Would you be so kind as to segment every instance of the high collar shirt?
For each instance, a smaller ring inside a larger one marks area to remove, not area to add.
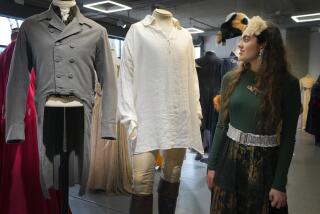
[[[180,26],[178,20],[172,18],[173,28],[170,34],[166,35],[161,29],[153,16],[147,15],[143,20],[132,25],[126,36],[123,49],[120,70],[118,96],[118,106],[121,122],[128,125],[133,121],[137,126],[137,137],[132,143],[132,152],[136,154],[160,149],[183,148],[192,147],[198,151],[203,152],[201,141],[200,128],[201,106],[199,100],[199,88],[194,57],[194,50],[192,38],[189,32]]]
[[[46,149],[43,143],[43,120],[45,104],[50,95],[72,95],[77,97],[82,101],[84,108],[84,137],[83,146],[78,142],[68,142],[81,146],[82,153],[78,154],[79,166],[79,177],[74,178],[81,186],[80,192],[83,193],[87,180],[89,169],[91,110],[94,103],[95,76],[102,86],[103,94],[101,134],[103,138],[116,138],[117,86],[113,63],[106,29],[82,15],[77,6],[74,19],[66,26],[50,6],[50,9],[43,13],[32,16],[25,20],[20,29],[11,65],[6,97],[6,143],[20,142],[25,140],[25,126],[24,122],[25,106],[29,82],[29,72],[33,66],[36,71],[36,82],[35,101],[37,113],[37,124],[41,174],[40,180],[45,196],[49,196],[47,189],[53,185],[53,163],[46,155]],[[81,122],[75,118],[74,123]]]

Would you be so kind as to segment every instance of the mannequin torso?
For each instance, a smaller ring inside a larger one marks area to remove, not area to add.
[[[165,35],[169,36],[174,28],[174,25],[172,19],[172,13],[166,10],[160,9],[155,9],[153,12],[152,16],[156,19],[156,22],[165,34]]]

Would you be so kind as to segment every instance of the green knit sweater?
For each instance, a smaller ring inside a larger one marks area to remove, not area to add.
[[[293,153],[298,119],[300,111],[301,102],[299,82],[296,78],[289,74],[283,86],[283,94],[281,102],[282,109],[281,110],[282,129],[280,136],[280,143],[278,155],[278,160],[273,184],[272,188],[285,192],[286,190],[287,176]],[[257,96],[246,87],[255,83],[255,74],[251,71],[245,71],[230,98],[229,111],[229,123],[234,127],[246,133],[260,134],[257,127],[258,119],[256,114],[262,98],[261,96]],[[218,123],[216,129],[213,142],[213,146],[210,152],[208,166],[208,170],[216,170],[219,153],[224,142],[228,125],[221,119],[224,111],[223,106],[224,98],[222,94],[221,99],[221,105]],[[226,90],[229,83],[232,79],[235,73],[232,71],[225,75],[222,82],[222,91]]]

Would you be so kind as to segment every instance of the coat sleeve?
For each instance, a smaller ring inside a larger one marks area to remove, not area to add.
[[[117,134],[116,133],[116,126],[117,118],[116,120],[117,102],[117,93],[116,78],[110,46],[108,38],[107,31],[103,29],[99,42],[97,45],[97,49],[95,61],[95,66],[98,78],[101,85],[103,94],[102,97],[102,108],[101,131],[101,137],[109,139],[116,139]]]
[[[119,80],[119,96],[118,100],[119,100],[118,106],[120,117],[120,121],[128,126],[130,123],[137,124],[138,120],[136,111],[134,97],[135,99],[134,88],[134,68],[133,51],[132,53],[133,47],[133,30],[134,32],[133,25],[129,30],[125,39],[122,53],[120,69]]]
[[[7,87],[6,94],[6,143],[16,143],[21,142],[25,140],[25,127],[24,120],[26,108],[26,103],[29,84],[29,74],[32,68],[31,57],[32,54],[28,45],[28,41],[27,34],[25,30],[26,21],[21,27],[20,30],[11,62]]]

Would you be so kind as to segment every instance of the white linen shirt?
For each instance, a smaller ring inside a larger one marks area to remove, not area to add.
[[[136,154],[160,149],[161,150],[176,148],[185,148],[192,147],[203,154],[203,150],[201,141],[200,128],[201,107],[199,100],[199,86],[195,67],[194,50],[192,38],[189,32],[180,26],[178,20],[171,18],[175,26],[170,35],[166,35],[157,24],[155,18],[148,14],[143,20],[132,25],[129,30],[125,39],[123,49],[120,69],[119,86],[119,101],[118,105],[120,116],[120,121],[128,126],[131,120],[137,124],[137,137],[133,142],[133,152]]]

